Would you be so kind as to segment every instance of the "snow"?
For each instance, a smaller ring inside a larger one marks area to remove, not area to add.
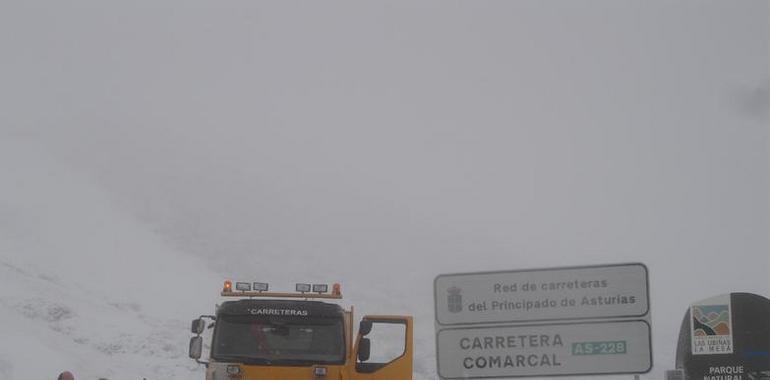
[[[186,355],[189,319],[213,309],[215,290],[221,282],[201,261],[173,250],[147,227],[138,223],[85,175],[57,161],[38,145],[16,141],[3,141],[0,145],[0,170],[5,176],[0,193],[0,265],[0,336],[4,337],[0,350],[0,379],[51,378],[66,368],[84,378],[135,379],[145,377],[149,379],[187,378],[201,370]]]

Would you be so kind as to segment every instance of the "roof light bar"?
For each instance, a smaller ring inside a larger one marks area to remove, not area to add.
[[[315,293],[320,293],[318,294],[327,293],[328,291],[328,285],[324,284],[314,284],[312,287],[312,291]]]
[[[330,288],[328,284],[318,284],[296,283],[296,292],[269,292],[269,283],[257,282],[235,282],[235,289],[233,289],[234,282],[230,280],[226,280],[220,295],[224,297],[247,297],[251,298],[258,297],[281,298],[301,298],[308,299],[312,298],[325,299],[342,299],[342,296],[339,284],[334,284],[331,288],[331,293],[329,292]]]
[[[251,291],[251,283],[245,282],[236,282],[236,290],[243,292],[246,292]]]

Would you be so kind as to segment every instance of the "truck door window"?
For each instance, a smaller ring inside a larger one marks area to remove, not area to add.
[[[371,373],[404,355],[406,348],[406,325],[402,322],[384,322],[374,321],[372,327],[372,331],[362,339],[369,339],[370,343],[370,355],[368,360],[357,363],[358,372]]]

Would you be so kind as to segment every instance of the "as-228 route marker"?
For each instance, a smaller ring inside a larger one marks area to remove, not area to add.
[[[651,371],[652,363],[648,269],[642,264],[633,263],[596,266],[438,275],[434,284],[438,375],[443,379],[475,379],[571,375],[638,374]]]

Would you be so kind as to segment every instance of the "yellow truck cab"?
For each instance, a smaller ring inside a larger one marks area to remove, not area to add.
[[[330,293],[327,285],[297,284],[295,293],[270,293],[266,283],[237,282],[234,291],[232,282],[226,280],[221,295],[238,299],[224,302],[216,308],[216,315],[193,319],[191,331],[196,335],[190,341],[190,357],[206,367],[206,380],[411,380],[413,363],[413,319],[409,316],[370,315],[362,318],[355,333],[353,308],[346,310],[337,303],[342,297],[340,284],[334,284]],[[203,332],[208,329],[213,329],[208,347],[208,361],[201,361],[203,349]]]

